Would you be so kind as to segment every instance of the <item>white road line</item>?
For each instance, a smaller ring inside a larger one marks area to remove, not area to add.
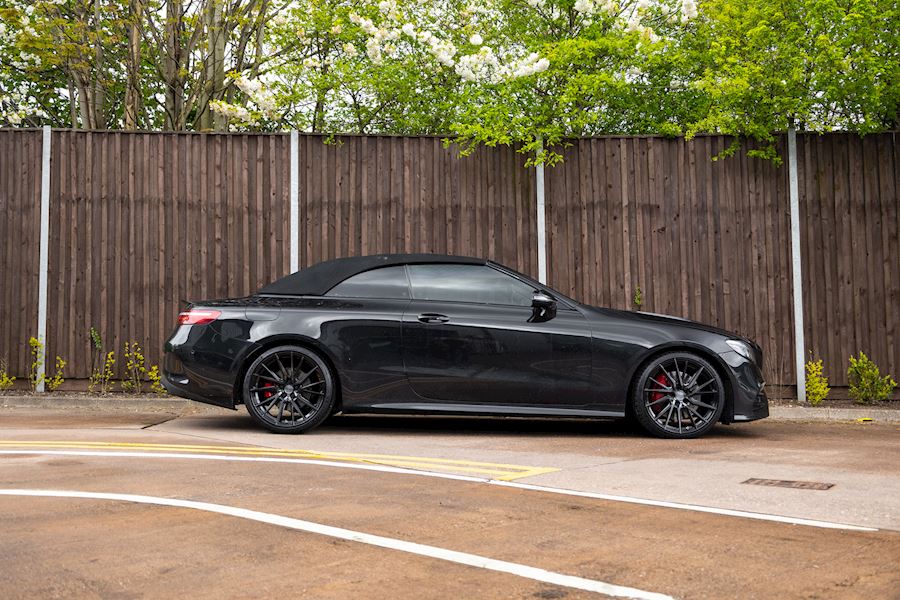
[[[671,596],[554,572],[534,567],[452,550],[330,526],[284,516],[224,505],[196,501],[140,495],[75,491],[20,489],[0,489],[0,495],[107,500],[193,509],[241,518],[307,532],[404,552],[517,576],[556,585],[605,594],[610,596],[643,600],[673,600]]]
[[[840,530],[872,532],[880,531],[876,528],[826,521],[674,502],[559,488],[516,482],[509,482],[471,476],[450,474],[396,467],[295,458],[259,457],[174,453],[143,452],[49,450],[34,449],[30,450],[0,450],[0,455],[48,455],[110,457],[211,460],[231,462],[265,462],[286,463],[363,470],[412,475],[477,483],[555,494],[674,509],[797,525]]]

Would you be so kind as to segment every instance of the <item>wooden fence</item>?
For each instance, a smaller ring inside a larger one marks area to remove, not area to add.
[[[42,140],[41,131],[18,131],[0,130],[0,361],[6,361],[11,374],[26,375],[30,364],[28,338],[36,332],[38,296],[40,222],[41,166]]]
[[[155,364],[182,301],[247,294],[289,271],[289,135],[54,131],[52,136],[47,354],[69,360],[68,377],[85,378],[90,374],[89,327],[97,327],[109,349],[120,351],[127,339],[139,341]],[[562,150],[566,161],[546,170],[548,270],[551,285],[584,302],[629,309],[639,289],[644,310],[685,316],[752,336],[766,350],[766,377],[771,384],[794,383],[791,290],[790,223],[786,168],[739,154],[711,162],[729,140],[709,135],[693,139],[604,137],[578,140]],[[329,144],[312,135],[299,137],[300,266],[335,257],[370,253],[420,251],[485,256],[532,275],[537,273],[535,173],[512,148],[483,148],[465,159],[433,137],[342,137]],[[848,354],[863,350],[894,376],[900,373],[897,324],[900,319],[900,247],[898,243],[898,185],[900,150],[896,134],[798,136],[807,348],[823,360],[834,385],[845,385]],[[27,374],[27,338],[36,332],[41,132],[0,130],[0,283],[0,358],[6,357],[14,374]]]

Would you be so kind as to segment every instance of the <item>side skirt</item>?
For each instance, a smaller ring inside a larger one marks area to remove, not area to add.
[[[363,406],[344,407],[343,414],[432,414],[459,415],[500,416],[541,417],[584,417],[607,418],[622,418],[626,416],[624,410],[613,410],[582,408],[557,408],[545,406],[436,403],[411,402],[413,403],[380,403]]]

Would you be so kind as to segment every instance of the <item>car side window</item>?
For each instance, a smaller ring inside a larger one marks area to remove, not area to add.
[[[325,296],[351,298],[392,299],[410,299],[410,294],[408,280],[405,271],[405,266],[398,266],[384,267],[366,271],[350,277],[337,285],[327,292]]]
[[[519,280],[488,266],[449,264],[433,264],[431,265],[412,265],[408,266],[413,298],[417,300],[452,301],[474,303],[519,306],[531,306],[534,288]]]

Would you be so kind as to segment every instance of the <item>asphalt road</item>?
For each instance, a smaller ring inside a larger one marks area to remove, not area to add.
[[[256,430],[244,413],[206,412],[181,416],[120,412],[5,409],[0,416],[0,598],[283,597],[326,598],[568,598],[618,596],[648,598],[899,598],[900,585],[900,427],[880,424],[764,422],[716,429],[711,436],[695,441],[655,441],[618,423],[470,419],[340,418],[305,436],[276,436]],[[741,483],[750,478],[828,483],[828,490],[787,488]]]

